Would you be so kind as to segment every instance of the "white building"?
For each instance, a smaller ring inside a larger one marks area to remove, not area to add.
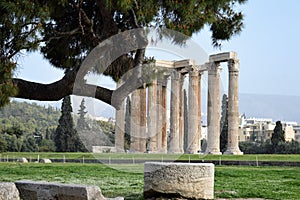
[[[295,135],[295,140],[300,142],[300,124],[296,124],[298,125],[293,125],[293,127]]]
[[[271,139],[276,124],[272,119],[268,118],[246,118],[245,115],[241,115],[243,116],[240,116],[240,126],[239,137],[239,141],[249,141],[264,142],[269,139]],[[298,136],[295,132],[294,127],[297,127],[297,122],[282,122],[283,129],[285,132],[285,140],[288,141],[295,140],[296,134],[298,138],[299,140],[300,138],[300,125],[298,125]]]

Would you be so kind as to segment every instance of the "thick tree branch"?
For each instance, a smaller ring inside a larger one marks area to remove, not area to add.
[[[14,79],[12,80],[19,90],[19,93],[14,97],[44,101],[50,101],[59,100],[64,97],[72,94],[96,98],[118,109],[122,102],[131,92],[140,87],[141,87],[144,82],[141,78],[142,72],[142,65],[145,52],[145,48],[147,44],[145,32],[141,29],[126,32],[122,32],[104,41],[91,51],[81,64],[68,71],[62,79],[53,83],[47,84],[36,83],[20,79]],[[125,86],[117,90],[116,95],[113,95],[113,91],[105,88],[86,84],[84,80],[85,75],[89,72],[95,70],[99,73],[103,73],[110,64],[120,56],[134,50],[137,50],[134,61],[135,69],[132,77],[126,82]]]
[[[76,89],[73,89],[74,85],[74,80],[70,80],[65,77],[58,81],[48,84],[44,84],[33,82],[28,81],[21,79],[14,78],[12,81],[18,88],[18,94],[14,97],[33,100],[46,101],[58,101],[64,97],[72,94],[81,96],[92,97],[111,105],[112,90],[97,86],[88,84],[84,84],[76,85]]]
[[[72,90],[67,80],[62,79],[56,82],[49,84],[44,84],[33,82],[28,81],[21,79],[14,78],[12,81],[17,87],[18,89],[18,94],[14,97],[33,100],[48,101],[57,101],[68,95],[70,95]]]

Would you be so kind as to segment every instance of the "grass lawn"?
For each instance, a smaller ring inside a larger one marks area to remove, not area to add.
[[[69,159],[100,159],[107,160],[112,159],[110,160],[117,159],[128,159],[133,160],[131,159],[139,160],[137,159],[159,160],[203,160],[229,160],[252,161],[256,161],[256,157],[260,161],[278,161],[300,162],[300,154],[257,154],[235,155],[199,155],[195,154],[193,155],[181,154],[175,155],[177,154],[134,154],[126,153],[128,154],[112,153],[73,153],[39,152],[32,153],[22,152],[10,152],[6,153],[0,153],[0,158],[3,162],[7,157],[11,159],[14,158],[26,157],[28,160],[33,159],[37,159],[38,155],[40,158],[59,159],[64,159],[62,158]]]
[[[143,165],[116,165],[88,164],[59,163],[45,164],[38,164],[0,163],[0,182],[12,182],[18,180],[39,180],[64,183],[68,183],[92,185],[100,186],[103,194],[108,197],[120,196],[124,196],[128,199],[142,199],[143,185]],[[215,197],[232,198],[254,198],[281,199],[300,199],[300,167],[247,167],[225,166],[215,166]]]

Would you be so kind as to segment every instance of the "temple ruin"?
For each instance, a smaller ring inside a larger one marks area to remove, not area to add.
[[[194,154],[202,152],[209,154],[221,154],[220,149],[220,66],[221,62],[227,62],[229,75],[228,94],[228,146],[225,154],[243,154],[240,150],[238,144],[239,115],[238,98],[238,87],[239,61],[236,52],[226,52],[209,56],[209,62],[202,65],[196,65],[192,60],[168,61],[156,61],[151,69],[153,73],[149,73],[151,82],[147,87],[143,87],[136,90],[131,94],[130,141],[130,152],[137,153],[168,153],[179,154],[183,153]],[[207,71],[208,73],[207,120],[207,127],[208,133],[206,150],[202,150],[200,145],[201,127],[201,76]],[[117,152],[124,152],[125,132],[125,102],[116,113],[116,121],[115,144]],[[189,78],[188,84],[187,105],[187,119],[184,116],[184,94],[183,85],[186,77]],[[169,100],[170,109],[169,133],[167,133],[167,126],[168,98],[167,83],[170,79],[171,85]],[[185,120],[187,120],[187,136],[184,136],[184,128]]]

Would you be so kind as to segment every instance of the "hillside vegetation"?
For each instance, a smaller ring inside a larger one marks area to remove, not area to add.
[[[50,106],[46,107],[40,106],[35,103],[31,104],[26,102],[22,102],[12,101],[11,103],[0,109],[0,152],[4,152],[8,151],[15,152],[26,151],[33,152],[41,150],[42,151],[55,151],[55,146],[52,140],[52,135],[56,128],[58,123],[58,119],[60,115],[60,110],[56,108]]]
[[[58,125],[58,121],[61,115],[60,109],[49,106],[42,106],[35,103],[32,103],[12,101],[10,104],[0,109],[0,152],[26,152],[49,151],[56,151],[54,140],[55,131]],[[85,138],[85,144],[90,151],[92,145],[96,145],[113,144],[114,132],[114,127],[111,123],[86,119],[90,127],[89,131],[81,138]],[[89,141],[93,142],[93,139],[87,140],[90,138],[94,138],[97,136],[100,141],[96,144],[90,144]],[[78,117],[73,116],[75,123]],[[72,112],[77,113],[77,109]]]
[[[26,102],[22,102],[12,101],[11,103],[4,107],[0,109],[0,132],[13,128],[21,130],[25,134],[46,134],[47,130],[56,128],[58,124],[58,120],[61,114],[60,109],[49,106],[48,107],[37,105],[39,104],[33,103],[31,104]]]

